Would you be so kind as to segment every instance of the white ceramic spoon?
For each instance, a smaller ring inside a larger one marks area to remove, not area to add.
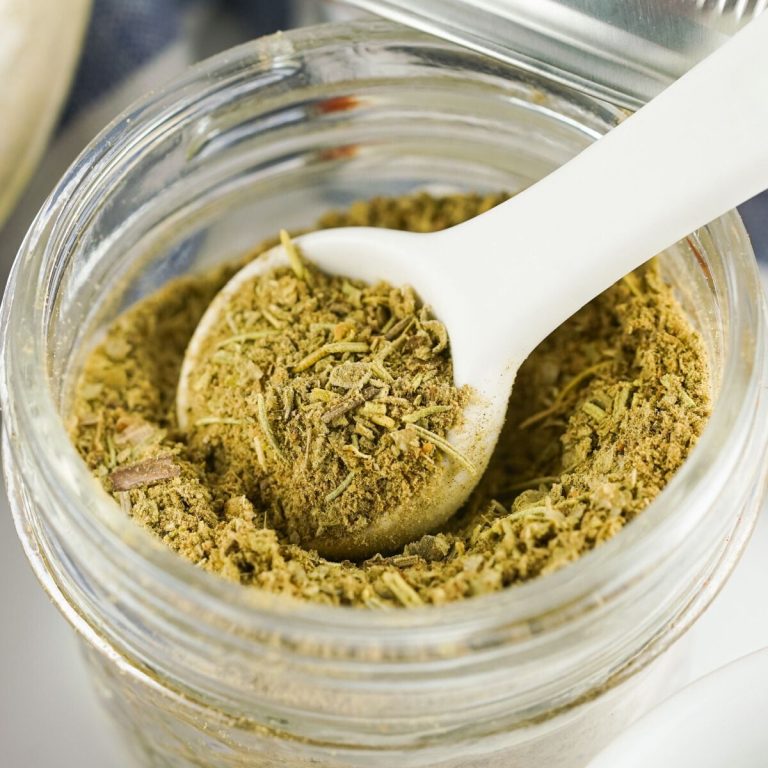
[[[486,466],[499,436],[517,369],[532,350],[569,316],[621,277],[689,233],[768,187],[768,16],[767,12],[646,106],[565,165],[509,201],[465,223],[435,234],[418,234],[374,228],[343,228],[314,232],[296,239],[304,255],[322,270],[370,282],[385,280],[396,285],[410,284],[448,328],[457,386],[470,385],[474,393],[462,426],[448,434],[449,441],[477,467],[475,475],[453,462],[415,504],[395,508],[354,541],[317,540],[306,543],[334,556],[361,556],[405,543],[443,523],[465,501]],[[280,246],[242,269],[213,301],[191,340],[181,373],[177,397],[178,420],[184,429],[189,405],[189,383],[203,339],[241,284],[288,262]]]

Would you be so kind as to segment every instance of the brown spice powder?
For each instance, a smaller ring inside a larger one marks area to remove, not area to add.
[[[82,456],[127,513],[192,562],[242,584],[322,603],[375,607],[437,604],[495,591],[562,567],[617,533],[653,500],[686,458],[709,415],[709,377],[704,348],[653,262],[621,280],[566,322],[536,349],[518,373],[504,430],[492,462],[469,502],[448,526],[406,546],[403,552],[356,563],[330,561],[297,545],[253,487],[236,472],[217,472],[178,430],[175,414],[175,387],[186,344],[208,303],[237,266],[227,267],[207,276],[179,279],[133,307],[116,322],[85,364],[72,413],[71,435]],[[501,202],[502,196],[453,196],[440,199],[419,195],[357,203],[345,212],[326,215],[318,226],[372,225],[428,232],[455,224]]]
[[[408,507],[421,516],[421,495],[430,491],[454,462],[469,463],[443,440],[449,429],[459,423],[467,394],[454,386],[447,331],[418,300],[411,288],[395,288],[384,282],[372,285],[322,273],[304,262],[286,235],[286,245],[293,250],[292,267],[275,269],[244,282],[216,314],[195,354],[194,370],[186,387],[185,410],[190,454],[194,462],[205,465],[209,476],[232,476],[244,495],[266,511],[269,525],[283,533],[289,542],[319,549],[324,554],[373,554],[366,533],[393,514],[391,531],[376,540],[380,548],[401,528],[400,512]]]

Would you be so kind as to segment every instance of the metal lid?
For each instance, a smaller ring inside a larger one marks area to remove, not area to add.
[[[635,109],[652,98],[768,6],[768,0],[621,0],[613,2],[602,0],[347,0],[354,5],[464,45],[617,104]]]

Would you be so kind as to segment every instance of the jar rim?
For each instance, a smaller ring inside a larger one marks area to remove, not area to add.
[[[101,132],[75,161],[38,214],[17,256],[2,306],[4,334],[2,345],[3,370],[0,397],[11,452],[14,440],[23,435],[38,463],[37,472],[71,516],[69,522],[88,531],[89,536],[173,589],[241,627],[263,628],[276,622],[318,632],[343,630],[361,638],[374,634],[381,643],[407,629],[415,645],[421,633],[438,629],[462,634],[521,624],[569,605],[575,613],[594,607],[657,559],[668,556],[697,523],[698,510],[688,500],[716,496],[733,467],[716,463],[722,455],[738,456],[739,426],[751,422],[755,396],[750,394],[762,369],[754,363],[765,344],[763,300],[755,258],[737,212],[730,212],[709,226],[727,234],[736,247],[724,263],[723,299],[731,307],[752,306],[757,316],[734,313],[727,329],[722,384],[706,428],[686,462],[642,515],[605,543],[560,570],[498,592],[444,605],[380,612],[340,606],[319,605],[235,584],[202,570],[168,548],[123,513],[92,476],[72,444],[47,382],[49,374],[46,319],[61,263],[51,247],[52,235],[74,192],[102,182],[102,166],[119,145],[181,106],[186,92],[220,71],[260,60],[265,69],[295,52],[353,37],[377,35],[453,49],[454,45],[384,21],[363,21],[297,30],[253,41],[194,66],[187,74],[137,103]]]

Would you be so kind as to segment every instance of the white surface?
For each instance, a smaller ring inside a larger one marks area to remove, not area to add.
[[[755,684],[768,678],[768,650],[763,650],[738,660],[699,680],[675,695],[630,728],[594,761],[589,764],[589,768],[677,768],[684,765],[691,765],[697,768],[721,768],[726,765],[742,768],[764,768],[768,751],[768,731],[765,720],[768,713],[768,686]]]

